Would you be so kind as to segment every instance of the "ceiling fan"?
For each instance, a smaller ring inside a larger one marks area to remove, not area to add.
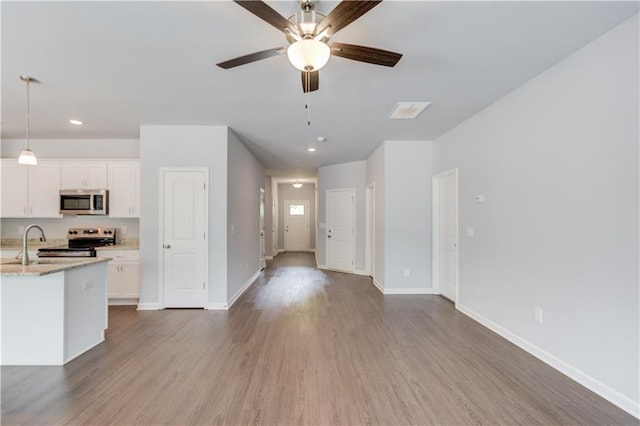
[[[234,58],[217,64],[221,68],[227,69],[286,53],[292,65],[301,71],[303,91],[306,93],[319,90],[319,70],[326,64],[331,55],[368,63],[392,67],[400,60],[402,54],[375,48],[336,42],[329,43],[329,38],[379,4],[383,0],[343,0],[326,16],[314,11],[316,0],[299,0],[301,10],[287,19],[261,0],[233,0],[239,5],[284,33],[289,43],[289,47],[278,47]]]

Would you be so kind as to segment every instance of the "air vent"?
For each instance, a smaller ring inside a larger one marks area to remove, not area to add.
[[[390,114],[388,118],[395,119],[411,119],[415,118],[431,104],[431,102],[398,102]]]

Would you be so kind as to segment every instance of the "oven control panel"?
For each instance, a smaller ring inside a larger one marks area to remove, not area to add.
[[[79,238],[97,238],[114,237],[116,233],[116,228],[107,228],[98,227],[94,228],[70,228],[68,231],[68,239]]]

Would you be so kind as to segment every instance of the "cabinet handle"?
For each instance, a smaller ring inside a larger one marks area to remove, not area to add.
[[[168,249],[172,248],[171,247],[171,245],[169,244],[163,244],[163,248]]]

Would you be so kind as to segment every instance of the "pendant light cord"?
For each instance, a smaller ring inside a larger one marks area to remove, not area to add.
[[[26,133],[27,145],[27,149],[30,149],[30,139],[29,135],[30,121],[30,93],[29,89],[30,85],[30,80],[28,79],[26,80],[27,90],[26,115]]]

